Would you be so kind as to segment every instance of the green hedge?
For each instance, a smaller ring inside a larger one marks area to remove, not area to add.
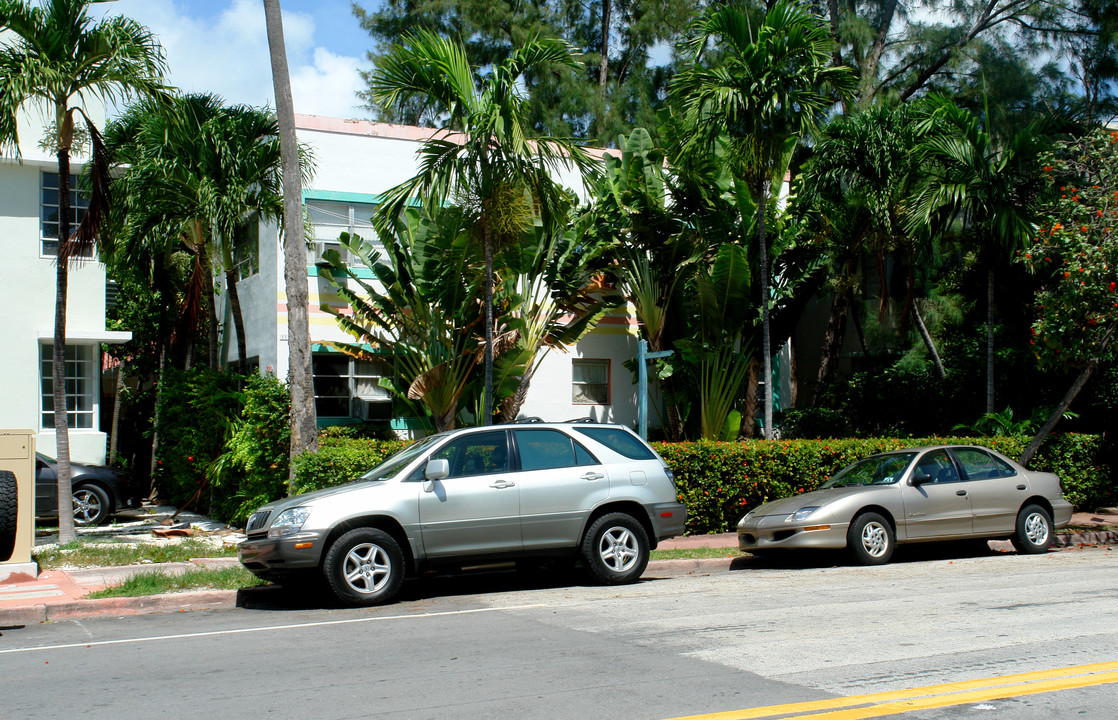
[[[302,493],[342,484],[353,481],[391,455],[408,445],[410,441],[344,437],[328,434],[320,436],[318,453],[305,453],[296,459],[295,491]]]
[[[879,452],[929,444],[977,444],[992,448],[1011,458],[1019,457],[1030,439],[1026,437],[999,436],[986,438],[864,439],[792,440],[771,442],[753,441],[726,443],[703,442],[653,445],[675,472],[680,499],[688,508],[688,534],[731,532],[745,512],[765,502],[812,490],[837,471],[854,460]],[[1099,435],[1054,435],[1046,441],[1030,465],[1033,469],[1057,472],[1063,483],[1065,497],[1078,507],[1095,507],[1114,499],[1116,488],[1110,469],[1103,460],[1104,443]]]
[[[992,437],[988,438],[854,439],[672,443],[652,443],[675,473],[680,501],[688,506],[688,534],[701,534],[732,531],[747,510],[768,501],[812,490],[839,469],[853,461],[878,452],[922,445],[952,443],[986,445],[1014,459],[1020,455],[1030,438],[1022,437]],[[1056,435],[1048,439],[1030,466],[1035,469],[1058,472],[1063,482],[1065,497],[1077,506],[1091,508],[1113,501],[1117,489],[1107,464],[1102,460],[1104,449],[1101,437],[1088,435]],[[302,492],[350,482],[408,443],[401,441],[323,437],[318,454],[301,456],[296,465],[297,488]]]

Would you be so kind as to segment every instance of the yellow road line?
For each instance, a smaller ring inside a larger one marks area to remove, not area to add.
[[[854,720],[923,709],[1083,687],[1118,682],[1118,662],[1107,662],[1050,670],[1039,671],[893,691],[815,701],[778,705],[676,718],[673,720],[753,720],[773,717],[790,716],[803,719]],[[874,707],[852,707],[866,705]]]

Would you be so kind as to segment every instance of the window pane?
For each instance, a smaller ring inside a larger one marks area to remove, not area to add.
[[[612,450],[630,459],[654,459],[656,455],[634,435],[625,430],[618,428],[590,428],[576,427],[575,431],[598,442]]]
[[[450,465],[450,477],[474,476],[504,472],[508,472],[508,458],[507,439],[503,430],[468,435],[451,443],[432,456],[431,459],[447,459]]]
[[[578,442],[574,442],[576,457],[576,462],[578,466],[595,465],[600,464],[600,462],[584,447]]]
[[[946,450],[936,450],[922,456],[914,473],[925,473],[932,478],[933,482],[940,483],[959,482],[959,477],[955,466],[948,456]]]
[[[608,405],[610,401],[609,380],[609,360],[587,360],[577,359],[572,361],[572,402],[576,404],[589,404]]]
[[[571,439],[563,433],[555,430],[514,430],[520,458],[522,470],[532,470],[575,466],[576,462]]]

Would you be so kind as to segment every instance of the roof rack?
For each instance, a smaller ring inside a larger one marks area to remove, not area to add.
[[[514,420],[509,424],[534,424],[543,423],[547,422],[541,418],[536,416],[520,418]]]
[[[565,421],[564,422],[572,424],[599,424],[600,421],[594,419],[589,417],[584,417],[582,418],[578,418]]]

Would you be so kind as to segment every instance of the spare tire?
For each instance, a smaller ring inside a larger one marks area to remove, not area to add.
[[[11,471],[0,471],[0,562],[7,561],[11,556],[15,545],[18,503],[16,477]]]

